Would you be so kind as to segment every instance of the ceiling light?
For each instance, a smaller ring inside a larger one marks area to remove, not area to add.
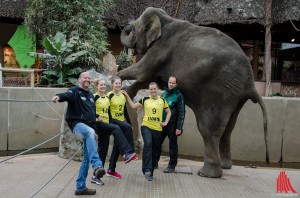
[[[294,37],[292,40],[291,38],[291,42],[294,42],[295,41]]]

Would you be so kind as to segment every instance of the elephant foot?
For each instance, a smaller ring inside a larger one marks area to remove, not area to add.
[[[222,159],[221,164],[222,168],[225,169],[231,169],[232,167],[232,160],[230,159]]]
[[[222,169],[220,168],[205,168],[205,166],[203,166],[198,172],[197,174],[202,177],[217,178],[218,178],[222,177]]]

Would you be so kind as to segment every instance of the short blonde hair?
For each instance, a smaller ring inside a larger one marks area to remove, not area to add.
[[[104,81],[106,85],[106,80],[104,79],[100,79],[102,78],[94,80],[93,84],[94,84],[95,87],[97,87],[100,81]]]

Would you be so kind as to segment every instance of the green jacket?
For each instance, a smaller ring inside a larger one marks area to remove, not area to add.
[[[172,114],[170,119],[169,123],[176,123],[176,129],[182,130],[185,116],[185,107],[184,98],[179,88],[177,87],[174,88],[170,90],[167,88],[165,88],[165,92],[160,96],[162,97],[166,100],[168,104]],[[166,117],[166,113],[164,110],[163,115],[163,119],[164,121]]]

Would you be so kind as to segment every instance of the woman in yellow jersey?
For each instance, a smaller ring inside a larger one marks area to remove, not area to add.
[[[143,107],[145,112],[141,128],[141,132],[143,137],[144,143],[142,162],[142,170],[145,177],[148,181],[152,181],[153,179],[154,166],[158,162],[160,154],[160,144],[162,132],[162,127],[167,125],[171,116],[171,112],[166,101],[158,95],[158,85],[152,81],[149,85],[150,96],[142,98],[138,103],[133,103],[133,102],[125,91],[124,92],[127,98],[127,101],[131,107],[135,109]],[[162,118],[163,110],[165,110],[167,114],[165,121],[166,122],[162,122]]]
[[[98,120],[97,124],[98,144],[98,150],[100,158],[102,161],[104,166],[105,161],[108,150],[109,144],[109,138],[112,133],[114,137],[116,145],[124,158],[125,163],[129,163],[131,160],[135,160],[137,159],[136,155],[124,135],[121,129],[118,125],[112,124],[110,123],[111,119],[110,112],[110,102],[108,98],[105,93],[106,89],[106,81],[101,79],[94,82],[97,89],[97,91],[94,95],[94,99],[96,108],[96,113],[98,116],[97,120]],[[100,185],[105,184],[100,180],[93,176],[91,182]],[[112,157],[111,160],[115,160]]]
[[[121,90],[122,84],[121,78],[117,77],[114,77],[111,82],[112,84],[112,91],[106,94],[109,99],[110,103],[110,112],[112,119],[111,118],[111,123],[118,125],[121,129],[130,146],[133,151],[134,149],[133,132],[132,127],[126,107],[126,98],[122,92]],[[117,146],[115,141],[111,156],[109,167],[107,171],[106,175],[109,176],[116,178],[121,178],[121,175],[115,171],[116,165],[116,163],[120,154],[120,151]],[[136,157],[133,159],[137,159]]]

